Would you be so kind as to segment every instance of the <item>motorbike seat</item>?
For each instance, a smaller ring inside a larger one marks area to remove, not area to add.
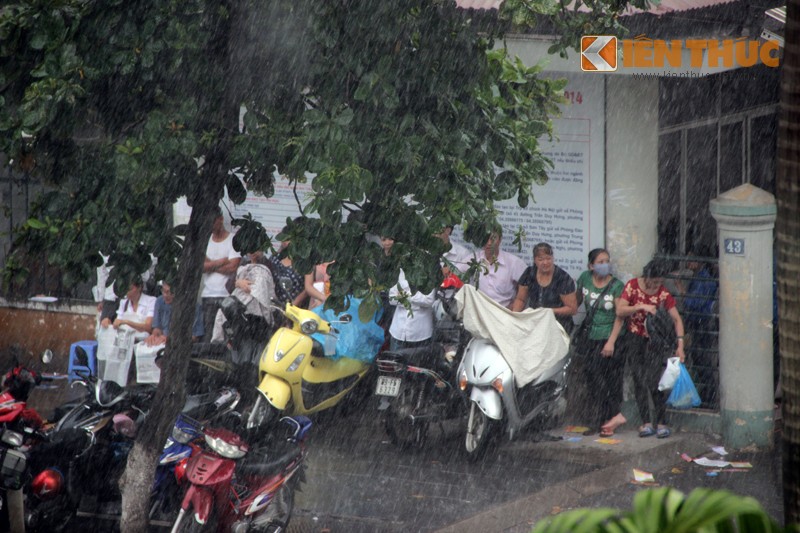
[[[269,446],[263,446],[254,450],[250,450],[247,456],[237,466],[237,474],[244,476],[255,476],[266,477],[274,475],[278,473],[289,464],[300,456],[301,452],[301,448],[295,444],[288,441],[271,442]]]
[[[392,351],[390,350],[383,353],[382,356],[394,356],[399,359],[410,363],[419,364],[423,364],[443,355],[443,347],[438,341],[430,344],[418,347],[408,348],[404,348]]]

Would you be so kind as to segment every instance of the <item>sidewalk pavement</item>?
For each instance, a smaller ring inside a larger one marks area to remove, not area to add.
[[[677,431],[668,439],[639,438],[635,427],[618,431],[612,444],[597,437],[565,432],[561,429],[550,433],[564,436],[563,440],[535,444],[542,455],[569,456],[571,461],[603,465],[599,469],[498,506],[438,530],[439,533],[474,532],[493,532],[518,533],[529,532],[538,521],[558,513],[582,507],[609,507],[625,510],[631,510],[634,494],[646,487],[669,486],[688,494],[695,488],[702,487],[727,490],[741,495],[755,497],[775,520],[782,524],[781,464],[779,442],[773,450],[729,452],[725,457],[713,451],[711,447],[722,446],[718,438],[698,433]],[[691,458],[723,459],[730,462],[747,462],[751,468],[712,468],[684,460],[682,453]],[[634,468],[653,474],[654,482],[639,483],[634,480]],[[512,443],[506,446],[530,446],[524,443]]]

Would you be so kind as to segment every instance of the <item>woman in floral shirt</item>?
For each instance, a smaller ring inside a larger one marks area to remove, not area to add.
[[[617,317],[627,318],[627,329],[630,334],[625,336],[623,349],[633,376],[635,397],[643,424],[639,429],[639,437],[648,437],[655,434],[660,438],[666,438],[671,434],[666,424],[666,402],[670,391],[658,391],[658,384],[668,358],[674,354],[683,362],[685,358],[683,343],[684,327],[673,297],[663,285],[663,278],[670,270],[664,262],[653,260],[645,266],[642,276],[631,280],[626,284],[616,307]],[[677,337],[677,346],[666,346],[657,342],[651,342],[645,324],[647,316],[656,314],[659,307],[663,307],[672,319]],[[655,413],[651,418],[649,405],[652,400]]]

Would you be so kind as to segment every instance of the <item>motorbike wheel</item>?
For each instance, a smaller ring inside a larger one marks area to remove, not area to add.
[[[404,386],[398,397],[392,401],[387,411],[385,419],[385,430],[391,442],[402,449],[421,448],[426,440],[428,426],[426,422],[415,421],[410,418],[420,400],[421,390],[415,386]]]
[[[489,449],[494,445],[499,435],[499,423],[489,417],[479,408],[475,402],[471,402],[469,414],[467,421],[465,444],[465,448],[468,460],[473,461],[477,461],[484,457]]]
[[[190,509],[184,513],[180,514],[176,520],[171,531],[173,533],[197,533],[213,531],[217,531],[216,520],[216,516],[212,513],[207,523],[205,524],[200,524],[195,520],[193,511]]]
[[[280,412],[274,407],[259,393],[254,404],[247,417],[246,426],[248,430],[266,426],[276,422],[280,419]]]

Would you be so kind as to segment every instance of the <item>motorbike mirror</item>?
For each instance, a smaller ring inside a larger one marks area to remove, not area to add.
[[[49,349],[45,349],[41,356],[41,361],[45,364],[49,364],[52,360],[54,356],[53,352]]]
[[[89,358],[87,353],[82,346],[79,345],[75,347],[75,351],[76,363],[81,366],[89,368]]]
[[[344,314],[340,316],[338,322],[347,324],[351,322],[353,317],[349,314]]]

